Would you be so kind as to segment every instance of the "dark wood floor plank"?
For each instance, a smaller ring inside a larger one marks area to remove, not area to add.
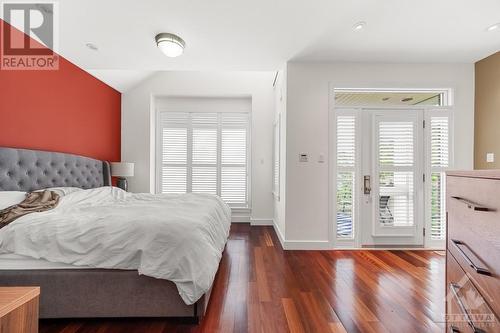
[[[443,332],[442,315],[444,311],[444,268],[445,258],[440,251],[368,251],[284,251],[281,247],[277,236],[271,227],[251,227],[247,224],[234,224],[231,230],[231,234],[216,277],[208,310],[204,319],[199,325],[192,325],[177,319],[106,319],[42,320],[40,324],[40,333],[132,333],[137,332],[160,333],[199,333],[290,332],[294,333],[339,332]]]

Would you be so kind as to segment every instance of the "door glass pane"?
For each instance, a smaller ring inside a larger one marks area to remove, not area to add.
[[[413,172],[389,172],[385,171],[379,173],[380,194],[379,197],[379,222],[384,226],[414,226],[414,189]]]
[[[355,182],[354,172],[339,172],[337,176],[337,237],[344,238],[353,238],[354,199],[355,197],[354,192],[355,186],[354,182]]]
[[[379,162],[380,166],[413,166],[414,162],[413,158],[414,150],[413,144],[414,144],[413,122],[379,122]]]
[[[379,190],[378,215],[379,223],[383,226],[414,226],[414,167],[415,163],[414,159],[414,144],[415,140],[414,135],[414,121],[398,121],[380,121],[378,128],[378,142]]]

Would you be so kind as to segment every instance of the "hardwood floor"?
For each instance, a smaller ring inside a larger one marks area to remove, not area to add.
[[[230,236],[214,286],[207,314],[201,325],[191,325],[178,320],[160,319],[70,320],[41,320],[40,333],[82,333],[86,332],[119,333],[147,332],[152,333],[189,332],[319,332],[444,332],[444,325],[440,323],[444,310],[444,274],[445,260],[444,253],[428,251],[283,251],[271,227],[250,227],[246,225],[233,225]]]

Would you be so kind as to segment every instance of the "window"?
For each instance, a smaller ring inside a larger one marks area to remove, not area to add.
[[[427,118],[428,128],[427,139],[428,137],[428,159],[427,172],[430,177],[429,181],[430,193],[427,204],[430,224],[430,241],[436,241],[444,240],[446,236],[446,214],[445,189],[446,181],[445,170],[450,167],[451,162],[450,149],[450,113],[446,111],[431,111]]]
[[[211,112],[159,112],[159,130],[158,137],[160,149],[158,160],[158,172],[159,176],[158,189],[160,193],[185,193],[189,192],[217,194],[233,208],[249,208],[248,191],[249,123],[249,113]]]
[[[356,115],[339,114],[337,117],[336,139],[337,179],[336,199],[337,211],[336,215],[337,227],[337,238],[347,238],[352,239],[354,236],[355,203],[356,175]]]
[[[362,106],[377,107],[406,107],[410,106],[427,107],[432,106],[436,107],[441,106],[448,106],[450,102],[450,90],[402,89],[338,89],[334,89],[335,107],[358,107]]]

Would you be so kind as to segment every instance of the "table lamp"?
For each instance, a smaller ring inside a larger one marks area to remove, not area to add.
[[[134,163],[126,162],[111,162],[111,175],[115,177],[117,177],[117,186],[122,189],[126,191],[128,191],[128,186],[127,179],[124,177],[130,177],[134,176]]]

